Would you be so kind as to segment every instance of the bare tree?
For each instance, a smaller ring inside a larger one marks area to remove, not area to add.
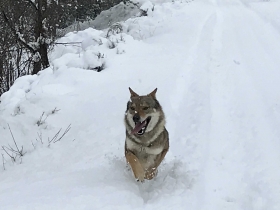
[[[13,83],[18,77],[29,74],[36,74],[43,69],[49,67],[48,51],[50,47],[58,37],[57,34],[58,29],[63,29],[77,20],[81,21],[95,18],[100,12],[109,8],[121,2],[121,0],[36,0],[0,0],[0,95],[9,89]]]
[[[52,33],[54,32],[48,24],[48,20],[53,12],[49,11],[52,4],[56,4],[56,1],[44,0],[17,0],[13,1],[6,1],[6,4],[2,6],[1,10],[1,14],[6,27],[10,30],[12,35],[19,46],[27,50],[26,56],[33,59],[27,59],[32,61],[32,74],[37,74],[40,70],[49,66],[48,53],[48,47],[52,40]]]

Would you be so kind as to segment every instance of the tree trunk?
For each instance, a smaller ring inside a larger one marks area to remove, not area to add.
[[[37,74],[41,69],[41,61],[37,61],[39,62],[34,62],[33,68],[32,75]]]
[[[48,45],[45,43],[41,45],[40,46],[39,52],[41,57],[42,67],[45,68],[49,67],[48,51]]]

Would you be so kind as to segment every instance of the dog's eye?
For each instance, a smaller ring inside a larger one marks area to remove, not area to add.
[[[130,109],[134,111],[135,109],[135,107],[130,107]]]
[[[148,107],[143,107],[143,110],[148,110],[150,108]]]

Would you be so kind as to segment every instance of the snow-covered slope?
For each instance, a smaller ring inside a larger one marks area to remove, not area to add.
[[[2,149],[3,164],[0,168],[0,210],[55,209],[59,210],[102,209],[173,209],[206,210],[279,210],[280,206],[280,140],[280,94],[279,90],[280,70],[280,32],[269,12],[280,6],[280,2],[225,0],[163,1],[156,0],[149,3],[141,3],[148,11],[148,16],[130,19],[123,23],[123,34],[112,34],[106,39],[107,32],[92,29],[68,34],[59,41],[64,42],[82,42],[74,45],[58,45],[50,55],[52,66],[36,75],[19,78],[10,90],[1,97],[0,110],[0,145],[4,147],[9,154],[13,154],[8,148],[15,148],[13,136],[19,149],[23,146],[24,157],[17,156],[15,164]],[[170,149],[155,180],[137,183],[126,166],[124,158],[124,142],[125,136],[123,118],[129,96],[128,86],[140,94],[147,94],[157,87],[158,91],[157,96],[164,109],[167,119],[167,128],[170,134]],[[257,3],[265,5],[266,10],[260,9]],[[100,66],[105,69],[100,72],[95,71]],[[63,135],[70,124],[70,131]]]

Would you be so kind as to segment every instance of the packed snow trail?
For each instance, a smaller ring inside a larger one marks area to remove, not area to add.
[[[203,174],[204,199],[201,203],[201,209],[279,209],[279,202],[280,190],[279,179],[280,171],[277,166],[279,158],[279,134],[275,127],[275,120],[271,110],[279,101],[279,93],[272,91],[279,85],[279,61],[275,56],[280,54],[279,33],[271,27],[252,11],[248,9],[239,1],[221,1],[212,1],[215,7],[216,21],[213,25],[212,42],[210,57],[210,63],[208,68],[211,80],[210,89],[210,103],[211,115],[209,136],[205,153],[205,166]],[[276,77],[265,76],[270,73]]]
[[[23,125],[15,136],[29,143],[36,130],[28,124],[34,121],[34,112],[38,115],[44,111],[58,107],[61,111],[45,120],[48,125],[44,129],[44,138],[65,126],[67,121],[72,124],[71,135],[49,148],[41,146],[24,156],[22,164],[6,165],[7,171],[0,171],[0,210],[20,209],[68,209],[158,209],[219,210],[280,210],[280,204],[280,152],[279,132],[280,120],[280,94],[279,90],[280,66],[280,32],[241,1],[235,0],[196,0],[190,3],[175,3],[156,4],[153,12],[150,11],[149,16],[127,21],[127,25],[138,21],[139,26],[138,37],[145,40],[137,41],[125,37],[124,52],[108,61],[106,69],[100,73],[83,70],[77,67],[62,66],[42,72],[37,79],[29,78],[31,84],[21,104],[21,114],[11,117],[12,98],[5,109],[0,106],[0,115],[5,116],[12,127]],[[125,138],[124,133],[123,116],[129,95],[128,86],[140,94],[146,94],[158,87],[157,96],[164,109],[167,119],[167,126],[170,136],[170,149],[155,180],[147,181],[143,184],[135,182],[131,173],[125,167],[123,147]],[[58,58],[52,62],[54,66],[65,62],[60,53],[71,59],[76,49],[64,49],[53,54]],[[87,53],[91,55],[86,49],[76,57]],[[85,37],[89,32],[83,32],[80,37]]]

